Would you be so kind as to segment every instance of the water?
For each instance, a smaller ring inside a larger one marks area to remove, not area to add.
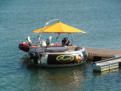
[[[41,68],[38,69],[34,68],[29,68],[21,63],[21,58],[26,54],[18,50],[18,44],[24,40],[25,40],[28,35],[33,36],[37,36],[37,34],[32,33],[33,30],[43,27],[45,22],[52,19],[59,18],[63,23],[68,24],[83,30],[87,32],[87,34],[77,34],[74,38],[77,45],[93,48],[117,49],[121,49],[121,35],[120,37],[121,31],[121,0],[0,0],[0,57],[0,91],[63,91],[117,91],[121,91],[121,70],[114,71],[106,73],[100,74],[93,74],[92,69],[92,64],[86,64],[81,66],[70,68],[53,69]]]

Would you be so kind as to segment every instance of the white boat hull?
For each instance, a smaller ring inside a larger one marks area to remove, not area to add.
[[[82,48],[76,51],[74,51],[68,52],[70,51],[60,52],[46,52],[41,54],[41,53],[36,54],[36,55],[32,55],[29,53],[30,60],[29,60],[32,66],[33,65],[44,67],[63,67],[74,66],[79,65],[85,62],[87,57],[86,51],[85,48]],[[39,56],[37,55],[41,55],[42,56]]]

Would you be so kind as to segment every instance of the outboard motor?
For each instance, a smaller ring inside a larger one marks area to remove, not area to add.
[[[41,60],[41,58],[43,54],[44,51],[39,48],[32,48],[29,52],[30,59],[32,60],[34,64],[38,64],[38,60]]]

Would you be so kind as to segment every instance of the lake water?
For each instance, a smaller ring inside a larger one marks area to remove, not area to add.
[[[84,34],[75,34],[74,38],[75,40],[75,44],[81,46],[93,48],[116,49],[121,49],[121,0],[0,0],[0,57],[0,91],[121,91],[121,70],[114,71],[101,74],[94,74],[92,71],[92,64],[87,64],[76,67],[51,69],[47,68],[29,68],[21,63],[21,58],[26,54],[18,49],[18,44],[24,41],[28,35],[32,36],[36,36],[38,35],[31,32],[34,30],[40,28],[42,28],[46,21],[53,19],[60,19],[64,23],[83,30],[88,33]]]

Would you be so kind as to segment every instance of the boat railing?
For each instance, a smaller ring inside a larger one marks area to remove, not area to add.
[[[51,20],[47,22],[46,22],[44,27],[49,25],[51,23],[56,22],[60,22],[60,20],[58,19],[53,19],[55,20]]]

